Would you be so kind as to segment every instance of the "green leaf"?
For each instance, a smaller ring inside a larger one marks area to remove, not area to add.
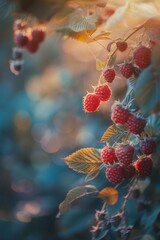
[[[105,142],[106,141],[115,135],[116,135],[117,131],[117,129],[115,125],[112,125],[109,127],[108,128],[104,133],[101,138],[100,142]]]
[[[64,159],[68,166],[74,170],[75,171],[80,173],[87,174],[97,171],[99,171],[98,170],[102,164],[100,153],[97,149],[93,148],[83,148],[70,155]]]
[[[70,207],[71,207],[71,203],[77,199],[87,195],[92,194],[98,193],[98,191],[96,187],[92,185],[88,185],[84,186],[79,186],[72,189],[68,192],[66,197],[64,201],[59,205],[59,210],[61,215],[62,214],[68,211],[69,211]],[[58,215],[59,217],[59,214]]]

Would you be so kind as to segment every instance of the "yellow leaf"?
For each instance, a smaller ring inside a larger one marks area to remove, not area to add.
[[[98,197],[106,200],[108,204],[109,205],[113,205],[117,203],[118,199],[118,191],[114,188],[110,187],[106,187],[100,191],[98,195]]]
[[[106,32],[101,32],[101,33],[97,35],[95,33],[95,37],[93,34],[91,37],[89,41],[88,42],[88,43],[96,41],[106,39],[110,39],[108,38],[110,34],[110,32],[108,31]]]
[[[112,125],[109,127],[108,128],[104,133],[100,141],[101,142],[107,141],[108,139],[112,137],[117,133],[117,129],[115,125]]]
[[[97,149],[93,148],[83,148],[70,155],[64,159],[68,166],[74,170],[75,171],[80,173],[87,174],[94,172],[99,169],[102,163],[100,155],[100,153]]]
[[[87,43],[90,38],[92,34],[95,30],[89,30],[87,31],[77,32],[69,31],[66,35],[69,37],[74,39],[75,40],[81,41],[82,42]]]
[[[103,70],[103,69],[105,65],[100,59],[96,59],[96,70],[100,71]]]

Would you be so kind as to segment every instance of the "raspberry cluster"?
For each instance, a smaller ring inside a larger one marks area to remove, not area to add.
[[[101,151],[101,159],[105,165],[106,167],[106,176],[108,180],[112,183],[117,184],[121,183],[123,180],[134,177],[135,175],[143,177],[146,177],[150,175],[152,171],[153,165],[153,161],[151,157],[147,156],[142,156],[135,161],[134,162],[134,158],[135,148],[134,147],[127,143],[128,144],[117,144],[114,148],[109,146],[104,147]]]
[[[112,106],[111,111],[111,117],[112,121],[116,124],[126,125],[128,129],[129,132],[135,134],[141,134],[143,132],[144,128],[146,125],[146,120],[144,118],[137,116],[139,115],[134,114],[122,104],[120,102],[116,101]]]
[[[10,62],[10,68],[13,73],[17,75],[18,75],[20,71],[23,64],[23,60],[22,58],[24,49],[28,52],[32,54],[36,53],[37,52],[39,48],[41,43],[45,40],[46,34],[46,29],[44,25],[34,24],[36,25],[30,26],[28,25],[26,21],[20,19],[15,21],[13,29],[14,35],[14,43],[17,45],[15,46],[17,47],[13,48],[12,59]]]

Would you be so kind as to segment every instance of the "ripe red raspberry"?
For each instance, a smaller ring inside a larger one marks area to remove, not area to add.
[[[130,165],[132,163],[133,159],[134,151],[134,147],[128,144],[122,144],[115,147],[115,153],[120,163],[122,163],[124,165]]]
[[[141,152],[147,155],[152,154],[156,146],[156,142],[151,138],[147,138],[140,141],[140,143],[139,147],[140,147]]]
[[[120,166],[116,166],[112,167],[108,167],[106,171],[106,176],[109,181],[115,184],[118,184],[122,182],[124,178],[123,173],[123,168]]]
[[[112,82],[115,78],[116,74],[114,69],[110,68],[111,69],[108,69],[103,72],[103,76],[106,81],[108,82]]]
[[[129,165],[127,166],[123,166],[123,170],[124,178],[131,178],[135,175],[136,171],[134,166],[133,165]]]
[[[28,43],[29,40],[27,36],[22,33],[19,33],[15,35],[15,43],[20,47],[25,47]]]
[[[107,146],[103,148],[101,152],[101,157],[102,161],[106,164],[114,164],[112,163],[117,162],[117,157],[116,157],[114,149],[110,147]]]
[[[95,88],[95,95],[102,101],[109,101],[109,100],[111,96],[112,92],[108,85],[102,85],[104,86],[99,86]]]
[[[28,51],[28,52],[33,54],[33,53],[37,52],[38,48],[39,48],[39,44],[38,43],[31,40],[30,40],[26,46],[26,48]]]
[[[33,30],[31,34],[32,36],[32,41],[37,42],[39,43],[44,41],[45,37],[45,31],[44,31],[40,29],[37,29]]]
[[[87,112],[95,112],[98,108],[100,104],[100,99],[94,94],[89,93],[84,97],[83,102],[84,111]]]
[[[126,123],[129,131],[134,134],[139,134],[143,132],[141,131],[143,131],[146,124],[146,120],[140,117],[138,117],[135,115],[131,114],[128,119]]]
[[[133,56],[134,61],[138,67],[142,68],[142,69],[147,67],[151,62],[151,49],[144,46],[141,46],[139,47],[134,51]]]
[[[116,102],[112,105],[111,112],[111,118],[113,122],[119,124],[123,124],[121,125],[125,124],[128,119],[130,115],[130,113],[128,109],[124,107],[121,103],[117,102]]]
[[[126,79],[130,78],[134,71],[133,65],[129,63],[124,63],[126,64],[121,65],[119,69],[120,69],[120,73],[126,78],[128,78]]]
[[[151,174],[153,166],[153,162],[151,158],[147,157],[143,157],[145,158],[138,159],[135,164],[135,167],[139,175],[143,177],[149,176]]]
[[[118,41],[116,44],[116,45],[118,49],[118,50],[122,52],[126,50],[128,46],[126,42],[124,41]]]

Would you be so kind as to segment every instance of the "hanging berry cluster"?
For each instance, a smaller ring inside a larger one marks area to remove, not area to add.
[[[37,52],[39,48],[41,43],[45,40],[46,34],[46,28],[44,24],[43,25],[38,24],[37,22],[35,23],[32,22],[31,27],[27,22],[27,21],[19,19],[20,20],[16,20],[13,27],[13,32],[14,36],[13,36],[16,47],[13,48],[12,59],[10,62],[10,68],[13,73],[17,75],[20,73],[22,65],[23,65],[23,52],[25,49],[28,53],[33,54]]]

